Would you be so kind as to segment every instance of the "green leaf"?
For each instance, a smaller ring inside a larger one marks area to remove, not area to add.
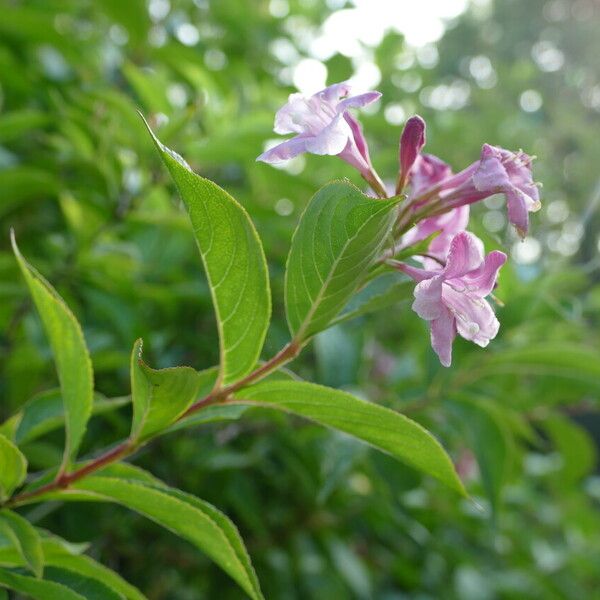
[[[188,211],[205,270],[215,309],[220,342],[220,370],[219,383],[225,385],[238,380],[251,371],[259,358],[270,319],[271,303],[267,266],[260,239],[245,209],[216,184],[195,174],[183,159],[160,142],[148,127],[161,156],[175,182]]]
[[[65,421],[64,416],[64,405],[60,388],[38,393],[26,403],[19,412],[10,418],[18,421],[13,432],[13,440],[20,444],[28,443],[63,425]],[[129,403],[129,397],[108,399],[99,394],[95,394],[92,410],[92,415],[98,415],[115,410]]]
[[[258,384],[239,391],[230,402],[277,409],[296,414],[321,424],[346,433],[359,439],[405,463],[439,480],[451,488],[464,495],[464,488],[454,469],[452,462],[436,438],[419,424],[400,414],[389,409],[357,398],[346,392],[310,383],[289,381],[273,381]]]
[[[46,569],[45,579],[62,585],[79,594],[88,600],[124,600],[124,596],[120,593],[112,589],[104,582],[95,578],[89,577],[76,571],[66,568],[51,566]]]
[[[63,462],[63,468],[67,467],[77,451],[86,429],[87,422],[91,414],[93,399],[93,377],[92,366],[81,328],[75,317],[62,299],[47,281],[22,256],[12,235],[13,249],[34,301],[49,339],[54,356],[64,404],[66,419],[65,450]]]
[[[580,479],[589,474],[594,469],[597,458],[596,446],[593,439],[585,429],[572,420],[558,413],[553,413],[540,422],[541,425],[548,435],[556,449],[560,453],[563,463],[559,475],[562,485],[570,487],[577,483]]]
[[[490,403],[465,397],[453,398],[448,405],[455,417],[460,431],[473,452],[477,461],[484,489],[490,501],[493,510],[497,511],[500,501],[502,489],[507,479],[510,470],[511,460],[511,441],[504,422],[497,410]]]
[[[74,572],[91,579],[97,580],[127,600],[145,600],[145,596],[133,586],[123,579],[120,575],[89,557],[90,556],[74,554],[68,551],[63,544],[51,538],[43,540],[43,547],[46,564],[50,566],[59,567]]]
[[[294,235],[287,263],[285,282],[285,301],[287,318],[291,333],[296,340],[303,341],[327,327],[362,283],[385,240],[394,218],[397,200],[377,200],[367,197],[348,182],[335,182],[322,187],[311,200],[302,216]]]
[[[67,500],[71,494],[78,499],[82,498],[81,491],[91,500],[116,502],[145,516],[190,542],[203,551],[237,582],[251,598],[262,599],[259,584],[244,545],[234,524],[222,513],[213,506],[193,496],[161,484],[154,484],[137,480],[126,480],[113,477],[93,476],[84,479],[73,486],[73,491],[62,491],[55,496]]]
[[[26,576],[13,572],[4,569],[0,569],[0,585],[17,592],[22,593],[35,600],[86,600],[85,596],[71,590],[67,587],[57,583],[38,579],[30,576]]]
[[[24,481],[27,471],[27,461],[19,449],[8,439],[4,436],[0,434],[0,501],[4,501],[11,496],[12,492]]]
[[[355,318],[366,314],[394,306],[412,297],[414,288],[414,282],[401,279],[398,274],[387,274],[369,283],[365,288],[353,296],[343,311],[339,316],[332,320],[331,325],[335,325]]]
[[[189,367],[180,367],[157,370],[149,368],[142,360],[142,340],[137,340],[134,345],[131,360],[131,383],[133,407],[133,419],[131,435],[133,439],[145,440],[173,424],[197,398],[203,380],[196,371]]]
[[[2,510],[0,513],[0,530],[9,538],[29,569],[38,578],[42,577],[44,565],[44,559],[40,536],[35,528],[25,519],[16,513],[8,510]]]

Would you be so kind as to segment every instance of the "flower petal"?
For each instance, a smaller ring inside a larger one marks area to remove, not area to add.
[[[442,280],[439,276],[421,281],[415,288],[414,293],[415,299],[412,306],[413,310],[422,318],[429,321],[439,318],[444,308],[442,301]]]
[[[342,83],[333,84],[316,93],[313,97],[330,104],[337,104],[344,98],[348,97],[352,88],[350,84],[346,82],[340,82]]]
[[[526,236],[528,231],[529,223],[528,209],[527,205],[526,198],[522,192],[516,188],[512,188],[506,192],[507,210],[508,218],[511,224],[513,224],[519,234],[522,238]]]
[[[278,110],[275,117],[274,132],[283,135],[291,133],[302,133],[307,129],[303,125],[307,118],[311,118],[312,114],[305,98],[299,93],[294,93],[289,96],[288,101],[283,107]]]
[[[308,152],[319,155],[336,155],[341,153],[344,149],[352,135],[352,131],[341,113],[334,118],[332,122],[322,129],[317,135],[306,138],[306,148]]]
[[[259,161],[269,163],[277,163],[285,161],[307,151],[307,142],[310,138],[306,136],[296,136],[263,152],[256,160]]]
[[[366,106],[378,100],[383,95],[379,92],[375,91],[371,91],[359,95],[350,97],[340,101],[337,105],[336,109],[338,112],[342,112],[351,108],[358,108]]]
[[[456,335],[456,325],[454,317],[448,309],[444,307],[439,317],[431,322],[430,326],[431,344],[433,349],[439,357],[441,364],[445,367],[450,367],[452,358],[452,345]]]
[[[445,284],[442,294],[444,303],[455,316],[457,331],[464,338],[473,342],[482,347],[486,347],[491,339],[495,337],[499,329],[499,323],[493,310],[487,301],[466,292],[459,292]]]
[[[472,271],[462,277],[459,281],[465,284],[467,291],[483,298],[487,296],[491,293],[495,286],[499,270],[505,263],[507,259],[507,255],[503,252],[499,251],[491,251],[485,258],[484,262],[479,268]]]
[[[461,277],[467,273],[476,269],[481,265],[484,259],[483,254],[483,243],[476,236],[468,232],[464,231],[455,235],[451,242],[444,271],[444,279],[452,279]]]

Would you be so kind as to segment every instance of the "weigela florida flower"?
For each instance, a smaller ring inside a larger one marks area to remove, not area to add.
[[[497,193],[502,193],[506,197],[509,220],[522,238],[527,234],[529,225],[529,212],[535,212],[541,208],[538,188],[532,178],[531,166],[532,158],[520,150],[516,153],[484,143],[479,160],[460,173],[439,184],[442,190],[440,194],[441,206],[451,208],[477,202]]]
[[[381,93],[372,91],[351,97],[351,86],[345,82],[330,86],[308,98],[298,93],[291,94],[287,103],[276,113],[274,131],[279,134],[296,133],[295,137],[287,140],[260,155],[257,160],[270,163],[282,162],[303,153],[309,153],[321,155],[337,155],[357,169],[364,176],[368,176],[372,169],[366,141],[364,137],[359,123],[347,110],[362,107],[380,99]]]
[[[484,257],[482,242],[472,234],[464,231],[453,236],[445,267],[441,269],[431,270],[414,267],[398,262],[396,267],[418,282],[414,292],[413,310],[422,318],[430,323],[431,343],[442,364],[447,367],[451,364],[452,344],[457,334],[466,339],[482,347],[486,347],[491,339],[495,337],[499,328],[499,323],[492,308],[485,298],[490,294],[495,286],[499,269],[507,260],[506,254],[495,250]]]
[[[398,179],[396,187],[396,195],[401,193],[409,177],[412,168],[426,142],[426,137],[425,132],[426,126],[424,121],[420,116],[416,115],[407,120],[401,136],[399,150],[399,159],[400,167]]]

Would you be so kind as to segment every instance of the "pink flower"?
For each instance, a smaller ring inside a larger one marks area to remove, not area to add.
[[[363,107],[379,99],[381,93],[373,91],[351,97],[351,87],[346,82],[330,86],[308,98],[296,93],[289,96],[288,102],[276,113],[274,131],[279,134],[295,133],[295,136],[268,150],[259,156],[257,160],[270,163],[282,162],[305,152],[320,155],[337,155],[359,170],[361,174],[368,176],[372,169],[366,142],[359,123],[347,109]]]
[[[452,174],[450,166],[434,155],[428,154],[420,154],[417,158],[410,174],[411,197],[415,197],[419,196],[428,189],[444,180],[449,178]]]
[[[532,158],[520,151],[516,153],[484,143],[480,159],[462,172],[450,178],[441,184],[444,191],[440,195],[443,204],[450,207],[455,207],[476,202],[497,193],[502,193],[506,196],[509,220],[522,238],[527,234],[529,223],[528,213],[538,211],[541,206],[538,188],[532,178],[531,167]]]
[[[407,120],[401,136],[399,151],[400,170],[396,190],[397,194],[401,193],[408,179],[411,170],[422,149],[426,142],[425,130],[426,126],[424,121],[420,116],[416,115]]]
[[[495,337],[499,328],[499,323],[490,305],[485,299],[494,288],[500,267],[506,262],[506,255],[499,251],[493,251],[484,258],[482,242],[473,234],[463,231],[453,237],[448,254],[446,265],[442,270],[426,270],[399,263],[396,267],[418,282],[414,294],[413,310],[422,318],[429,322],[431,335],[431,344],[438,356],[442,365],[447,367],[451,365],[452,344],[457,333],[462,337],[482,347],[486,347],[491,339]]]

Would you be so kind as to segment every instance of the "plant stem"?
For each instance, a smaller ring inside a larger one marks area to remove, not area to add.
[[[362,176],[372,189],[379,198],[383,199],[388,198],[388,195],[385,186],[383,182],[375,170],[376,169],[371,168],[371,170],[366,173],[361,173]]]
[[[135,452],[139,446],[138,441],[131,439],[127,439],[116,446],[104,452],[84,465],[70,473],[60,473],[56,479],[34,490],[18,494],[8,501],[4,506],[11,507],[30,501],[47,493],[66,488],[73,483]],[[244,378],[226,387],[212,391],[208,395],[194,403],[178,418],[179,422],[192,414],[210,405],[223,401],[236,391],[263,378],[298,355],[302,347],[300,343],[292,340],[275,355]]]

